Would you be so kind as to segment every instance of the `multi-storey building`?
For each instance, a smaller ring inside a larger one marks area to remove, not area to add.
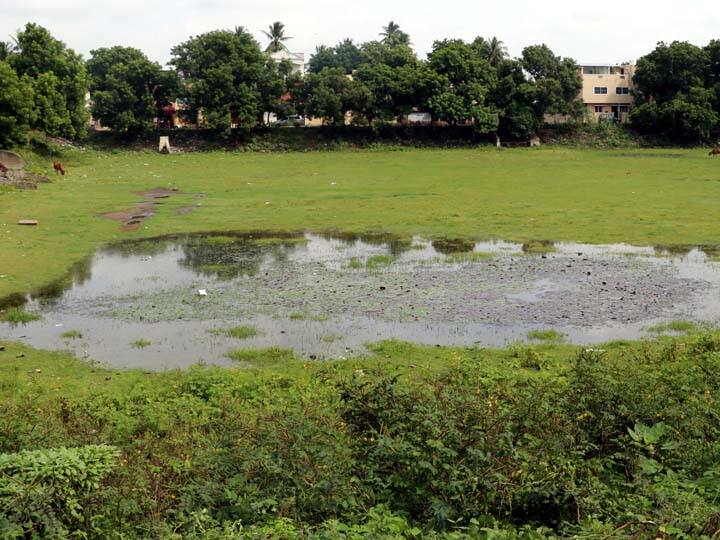
[[[625,123],[629,121],[629,113],[634,101],[633,77],[635,66],[629,63],[616,65],[608,64],[580,64],[583,85],[582,92],[582,100],[586,107],[589,117],[599,121],[614,121]]]

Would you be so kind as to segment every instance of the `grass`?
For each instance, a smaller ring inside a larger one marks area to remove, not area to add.
[[[144,339],[139,339],[131,343],[131,347],[138,349],[143,349],[151,345],[151,341]]]
[[[671,332],[680,333],[688,333],[697,329],[697,324],[691,321],[681,320],[675,320],[665,323],[659,323],[645,328],[646,331],[652,333],[659,334]]]
[[[222,329],[216,329],[212,331],[215,335],[223,335],[227,337],[238,339],[247,339],[258,335],[258,332],[256,328],[252,326],[237,326],[232,328]]]
[[[367,258],[365,266],[369,270],[374,270],[385,267],[390,266],[394,260],[394,257],[389,255],[375,255]]]
[[[241,364],[247,364],[253,367],[258,367],[283,366],[298,361],[294,353],[291,349],[287,349],[278,347],[272,347],[263,349],[238,349],[230,351],[226,354],[227,357]]]
[[[562,333],[552,329],[536,329],[528,332],[526,337],[530,340],[554,343],[562,343],[565,339],[565,335]]]
[[[34,313],[25,311],[23,308],[13,307],[0,313],[0,321],[9,323],[13,326],[20,324],[24,324],[41,319],[41,315]]]
[[[472,263],[485,261],[490,259],[494,256],[492,254],[483,252],[467,252],[465,253],[454,253],[449,255],[445,258],[445,262],[450,263],[460,263],[458,264],[467,263]]]
[[[68,152],[62,159],[69,173],[60,181],[41,185],[37,191],[0,191],[0,252],[3,256],[0,296],[35,289],[63,275],[70,265],[87,257],[99,245],[123,239],[184,232],[230,230],[263,230],[284,231],[336,229],[359,232],[386,231],[403,236],[497,238],[526,243],[546,239],[599,243],[625,242],[643,245],[720,244],[715,216],[720,212],[720,161],[709,159],[703,149],[674,150],[681,157],[667,158],[668,150],[593,150],[547,148],[501,150],[492,149],[316,152],[280,154],[215,152],[162,155],[150,152]],[[177,184],[181,192],[163,200],[156,213],[135,232],[123,232],[118,222],[98,217],[100,213],[130,208],[141,200],[135,191]],[[36,167],[49,169],[51,161],[23,152]],[[14,224],[21,219],[39,219],[39,226],[25,229]],[[195,207],[192,213],[181,215],[176,210],[186,205]],[[340,180],[331,187],[329,178]]]
[[[299,312],[291,312],[289,316],[290,320],[298,321],[305,320],[307,317],[305,313]]]
[[[67,339],[82,339],[83,335],[80,331],[76,330],[68,330],[68,331],[61,332],[60,337]]]

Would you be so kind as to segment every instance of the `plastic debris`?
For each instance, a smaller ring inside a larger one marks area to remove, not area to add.
[[[198,289],[197,293],[198,293],[199,296],[207,296],[207,290],[205,289]]]

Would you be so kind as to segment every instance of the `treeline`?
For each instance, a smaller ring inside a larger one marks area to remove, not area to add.
[[[172,48],[169,70],[150,60],[141,50],[120,46],[93,50],[87,62],[38,24],[29,23],[17,35],[14,44],[0,44],[0,145],[23,144],[30,129],[68,138],[83,138],[90,115],[118,133],[134,136],[171,123],[176,113],[189,122],[227,132],[234,128],[249,129],[265,124],[272,115],[282,118],[294,114],[323,119],[327,125],[344,125],[350,112],[353,123],[368,125],[399,120],[412,111],[428,112],[434,120],[452,125],[469,124],[479,134],[491,133],[510,138],[527,138],[543,125],[546,114],[561,115],[571,120],[581,119],[585,111],[579,95],[583,83],[575,60],[558,56],[544,44],[525,47],[519,58],[510,58],[500,40],[479,37],[471,42],[455,39],[436,40],[426,60],[420,60],[410,44],[410,37],[392,22],[381,32],[381,39],[358,44],[348,39],[334,46],[319,46],[309,61],[307,74],[296,73],[289,61],[275,62],[269,53],[285,49],[284,25],[275,22],[266,33],[270,41],[266,50],[242,27],[199,34]],[[638,131],[679,139],[697,141],[711,138],[720,131],[720,41],[713,41],[704,49],[685,43],[659,44],[656,50],[640,59],[635,77],[638,106],[631,115]],[[173,105],[178,98],[182,106],[177,111]]]

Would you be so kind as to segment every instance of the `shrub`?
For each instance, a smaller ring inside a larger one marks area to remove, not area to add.
[[[83,510],[84,498],[99,489],[101,480],[114,468],[119,452],[112,446],[94,445],[75,448],[64,448],[45,450],[27,451],[11,454],[0,454],[0,508],[4,517],[0,520],[0,534],[3,538],[42,537],[52,538],[64,536],[73,531],[78,531],[87,525]]]

